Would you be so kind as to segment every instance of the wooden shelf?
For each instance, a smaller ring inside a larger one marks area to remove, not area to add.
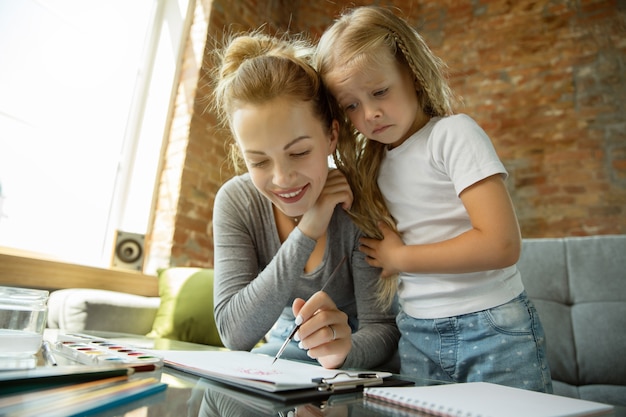
[[[116,291],[146,296],[158,296],[158,281],[157,277],[133,271],[99,268],[34,257],[13,252],[0,251],[0,286],[9,286],[53,290],[67,288],[92,288]]]

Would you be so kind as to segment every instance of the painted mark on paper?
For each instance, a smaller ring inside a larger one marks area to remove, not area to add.
[[[238,371],[244,374],[249,375],[260,376],[264,376],[281,374],[283,373],[277,370],[267,370],[251,368],[239,368]]]

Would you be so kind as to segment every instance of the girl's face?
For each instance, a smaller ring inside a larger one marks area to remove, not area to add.
[[[337,143],[338,133],[336,122],[330,130],[324,125],[314,113],[311,103],[284,98],[277,98],[262,104],[247,104],[235,110],[232,115],[232,129],[255,187],[279,209],[289,217],[301,216],[316,202],[325,184],[328,173],[328,156],[333,152]]]
[[[380,58],[376,64],[363,71],[350,67],[346,70],[334,70],[325,80],[334,96],[345,111],[354,127],[367,138],[395,147],[399,146],[410,136],[426,123],[426,118],[419,105],[415,85],[411,74],[406,65],[401,65],[388,51],[376,55]]]

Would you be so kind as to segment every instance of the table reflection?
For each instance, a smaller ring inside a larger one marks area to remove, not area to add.
[[[372,410],[364,405],[361,393],[333,394],[328,400],[295,404],[287,404],[233,388],[215,381],[203,380],[205,389],[198,415],[200,417],[238,417],[242,416],[259,417],[273,416],[282,417],[346,417],[355,416],[364,417],[381,415],[380,410]]]

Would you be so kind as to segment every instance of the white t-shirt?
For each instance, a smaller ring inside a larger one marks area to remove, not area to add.
[[[486,133],[476,122],[467,115],[459,115],[432,118],[426,125],[398,147],[387,151],[380,167],[378,183],[388,208],[397,222],[398,228],[406,245],[433,243],[450,239],[472,228],[471,222],[459,196],[465,188],[492,175],[501,174],[506,177],[507,173]],[[414,318],[429,318],[450,317],[482,310],[503,304],[518,296],[524,290],[518,268],[514,265],[504,269],[461,274],[420,274],[400,273],[399,300],[405,312]]]

